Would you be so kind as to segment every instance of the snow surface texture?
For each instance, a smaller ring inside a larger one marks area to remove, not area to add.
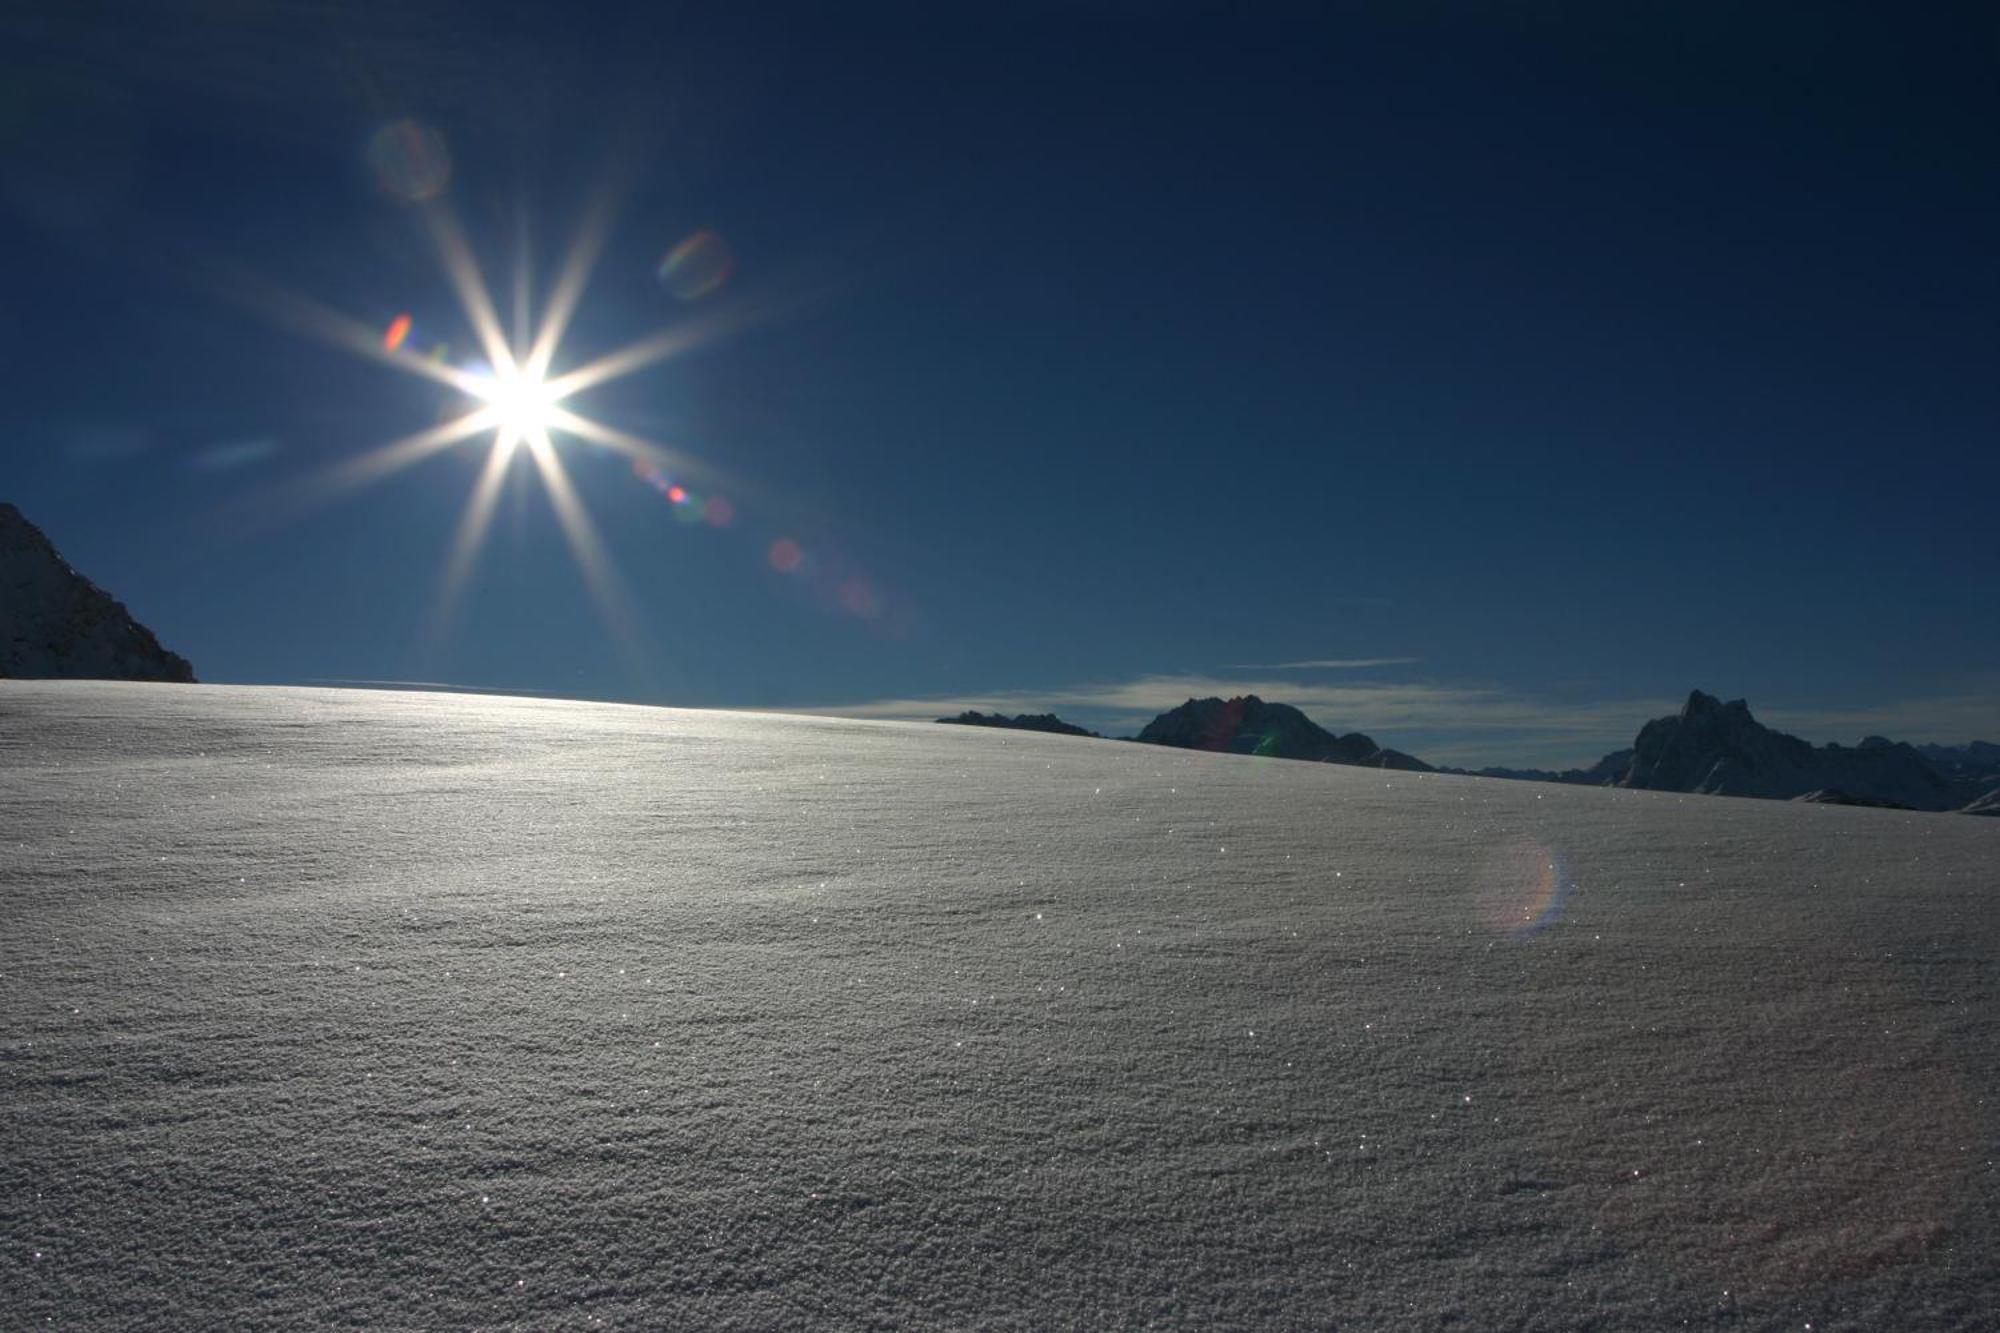
[[[187,660],[162,647],[151,631],[134,620],[125,607],[67,564],[47,537],[13,505],[0,502],[0,677],[94,678],[192,682],[195,677]]]
[[[433,695],[55,682],[0,684],[0,1323],[10,1328],[943,1327],[1989,1328],[1999,1303],[2000,825],[1924,814],[1387,772],[962,728]]]

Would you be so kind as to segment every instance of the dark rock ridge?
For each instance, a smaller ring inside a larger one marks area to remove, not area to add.
[[[1956,784],[1989,790],[2000,786],[2000,745],[1983,741],[1974,741],[1964,746],[1921,744],[1915,747],[1933,766]]]
[[[1430,766],[1410,755],[1378,746],[1372,739],[1358,732],[1339,737],[1314,723],[1295,707],[1279,703],[1268,703],[1253,695],[1224,700],[1219,698],[1193,699],[1155,718],[1134,738],[1139,742],[1183,748],[1424,772],[1433,771]]]
[[[1964,746],[1914,746],[1871,735],[1854,747],[1812,744],[1757,723],[1743,700],[1725,703],[1696,689],[1678,714],[1645,723],[1632,748],[1613,752],[1589,768],[1562,771],[1496,768],[1479,769],[1477,776],[1796,800],[1804,802],[1932,811],[1955,810],[1981,814],[2000,813],[2000,746],[1978,740]]]
[[[1854,748],[1834,744],[1819,747],[1756,722],[1743,699],[1725,703],[1696,689],[1676,716],[1649,721],[1638,734],[1629,767],[1616,784],[1622,787],[1787,799],[1818,791],[1840,792],[1851,803],[1888,803],[1920,810],[1949,810],[1964,806],[1976,793],[1963,791],[1941,774],[1912,746],[1873,738]]]
[[[969,710],[956,716],[935,719],[938,723],[1011,729],[1096,738],[1099,734],[1063,721],[1054,714],[1024,714],[1013,717],[997,714],[983,714],[975,710]]]
[[[1534,769],[1513,769],[1501,767],[1489,767],[1470,773],[1475,776],[1599,786],[1616,785],[1629,766],[1634,752],[1630,748],[1609,753],[1590,768],[1575,768],[1561,771]],[[1466,774],[1468,770],[1446,768],[1440,771]]]
[[[0,502],[0,678],[70,678],[194,682],[190,662],[163,647],[152,632],[132,618],[124,606],[66,563],[48,538],[12,504]]]

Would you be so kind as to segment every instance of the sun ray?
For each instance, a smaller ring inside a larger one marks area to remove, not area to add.
[[[762,311],[747,305],[728,312],[706,316],[665,329],[550,380],[551,387],[563,398],[627,375],[751,326],[764,316]]]
[[[632,652],[637,642],[636,621],[627,593],[599,533],[576,492],[545,430],[525,440],[525,448],[537,469],[568,544],[597,606],[625,650]]]
[[[483,547],[497,501],[515,450],[496,441],[490,449],[454,536],[453,544],[440,592],[438,612],[433,628],[434,638],[442,639],[454,616],[458,598]]]
[[[455,215],[446,206],[436,205],[425,209],[424,215],[460,303],[491,365],[496,369],[512,365],[514,359],[491,296]]]
[[[608,236],[612,209],[609,191],[600,191],[592,200],[566,254],[550,292],[536,337],[524,360],[524,366],[530,375],[545,376],[561,340],[566,333]]]
[[[323,470],[311,480],[310,489],[321,498],[334,498],[380,480],[496,425],[495,413],[491,407],[481,406],[461,416],[408,436]]]
[[[421,356],[410,350],[385,348],[380,329],[315,300],[242,270],[233,270],[221,277],[218,283],[226,296],[259,312],[280,327],[351,352],[364,358],[425,377],[465,393],[472,393],[476,378],[462,369]]]
[[[532,309],[531,293],[532,273],[532,255],[527,217],[524,209],[516,211],[516,251],[513,269],[513,326],[510,356],[512,364],[518,367],[525,365],[531,340],[530,332]],[[535,373],[530,377],[538,382],[542,375]]]

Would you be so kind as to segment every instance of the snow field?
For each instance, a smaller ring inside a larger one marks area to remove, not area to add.
[[[4,682],[0,710],[0,1328],[1113,1327],[1986,1328],[1999,1307],[2000,823],[1964,817],[1404,774],[974,729],[454,696],[294,689]]]

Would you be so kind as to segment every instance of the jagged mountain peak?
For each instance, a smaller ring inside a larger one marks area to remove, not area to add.
[[[1682,721],[1709,720],[1733,722],[1753,722],[1747,701],[1740,698],[1725,703],[1717,696],[1696,689],[1691,691],[1679,714]]]
[[[1817,746],[1757,722],[1744,699],[1724,702],[1696,689],[1677,715],[1646,722],[1635,742],[1632,758],[1618,786],[1787,799],[1812,796],[1822,800],[1838,797],[1843,803],[1898,805],[1916,809],[1942,810],[1961,807],[1968,797],[1910,746],[1871,736],[1858,747]]]

